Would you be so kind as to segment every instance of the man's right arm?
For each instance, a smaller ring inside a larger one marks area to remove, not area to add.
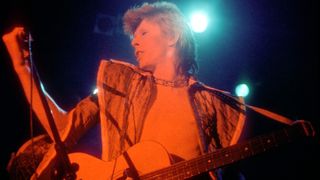
[[[44,106],[41,100],[40,95],[42,92],[46,98],[52,113],[55,120],[55,124],[56,124],[61,137],[63,132],[68,124],[67,112],[66,112],[58,106],[50,96],[46,93],[44,89],[38,89],[36,85],[34,80],[31,81],[31,71],[29,63],[26,63],[26,58],[28,55],[28,51],[22,48],[22,38],[25,34],[23,27],[15,27],[12,31],[2,36],[2,39],[6,47],[9,54],[15,71],[19,79],[25,94],[29,103],[31,102],[31,92],[32,94],[32,106],[35,113],[40,121],[42,125],[51,137],[52,139],[52,134],[45,111]],[[31,85],[33,85],[32,92],[31,91]]]

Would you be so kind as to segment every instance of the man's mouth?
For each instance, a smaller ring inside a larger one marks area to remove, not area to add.
[[[144,52],[142,51],[136,51],[135,54],[135,55],[137,58]]]

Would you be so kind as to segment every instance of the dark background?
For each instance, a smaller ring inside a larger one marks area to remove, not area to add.
[[[281,114],[293,119],[303,119],[311,121],[317,130],[319,129],[318,110],[319,95],[317,88],[319,84],[319,4],[317,0],[302,1],[294,0],[228,1],[214,0],[210,1],[198,0],[173,0],[169,2],[175,2],[186,15],[194,8],[205,8],[212,19],[206,32],[196,35],[200,67],[199,80],[211,86],[233,92],[236,85],[241,82],[247,82],[252,90],[246,100],[248,104],[259,106]],[[127,8],[143,2],[139,0],[103,1],[58,1],[14,0],[2,5],[0,11],[0,34],[8,32],[16,25],[24,26],[31,31],[34,39],[32,47],[34,61],[46,89],[61,107],[67,110],[71,109],[78,101],[93,91],[98,64],[101,58],[112,58],[134,63],[133,53],[128,37],[122,35],[120,18]],[[28,107],[17,77],[13,71],[7,52],[1,41],[0,72],[0,97],[2,101],[0,135],[2,140],[0,148],[0,176],[4,179],[8,178],[5,167],[10,157],[10,153],[16,151],[30,136]],[[297,142],[241,162],[237,165],[249,179],[319,179],[318,171],[319,163],[319,140],[315,141]],[[249,111],[247,124],[243,135],[243,139],[270,132],[283,126],[280,124]],[[39,124],[35,123],[35,134],[44,133]],[[109,18],[109,24],[103,18]]]

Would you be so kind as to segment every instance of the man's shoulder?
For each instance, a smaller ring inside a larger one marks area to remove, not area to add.
[[[134,69],[138,69],[138,67],[133,64],[130,63],[125,61],[126,60],[106,59],[102,59],[100,63],[103,64],[109,64],[107,65],[112,64],[128,67]]]
[[[130,63],[123,60],[107,59],[102,59],[100,63],[100,69],[108,69],[108,70],[112,69],[114,71],[118,71],[123,73],[123,72],[127,70],[132,72],[141,74],[142,75],[146,75],[150,74],[150,73],[141,69],[135,65]]]
[[[191,85],[196,91],[199,90],[210,93],[221,93],[229,95],[231,95],[231,93],[227,91],[220,89],[214,87],[206,84],[200,81],[195,80],[191,80],[191,83],[189,83],[193,85]]]
[[[191,86],[192,92],[195,94],[199,93],[202,94],[203,97],[215,97],[223,102],[231,102],[233,103],[240,100],[241,101],[243,101],[243,97],[239,97],[227,91],[210,86],[198,81],[195,81]]]

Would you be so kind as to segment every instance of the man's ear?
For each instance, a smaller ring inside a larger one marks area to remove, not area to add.
[[[179,33],[175,31],[171,33],[170,32],[168,43],[169,46],[175,46],[177,43],[180,37],[180,33]]]

